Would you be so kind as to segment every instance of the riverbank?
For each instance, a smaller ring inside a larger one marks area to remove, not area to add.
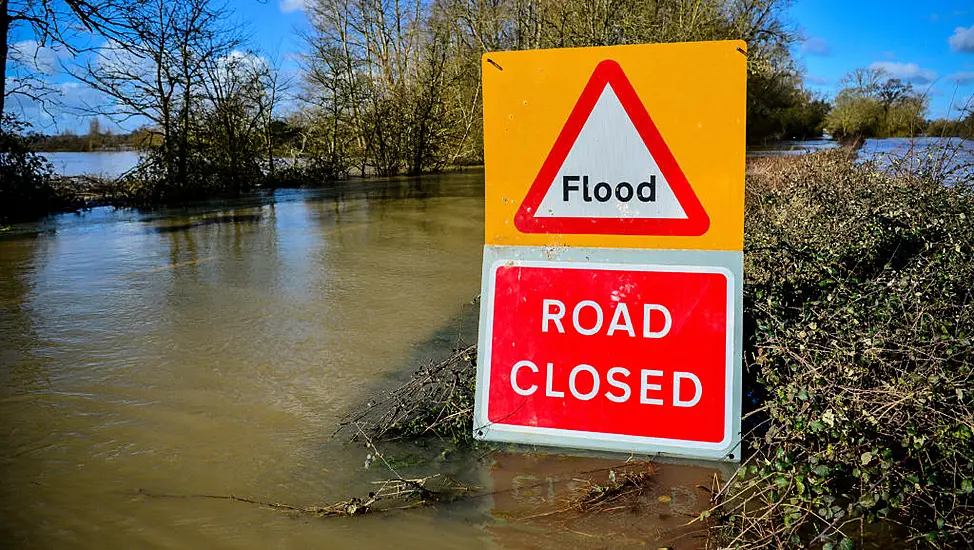
[[[80,212],[100,207],[131,208],[146,210],[174,207],[190,207],[201,202],[243,199],[250,197],[263,197],[277,190],[330,188],[341,187],[359,182],[365,184],[380,184],[391,181],[405,181],[425,178],[434,180],[444,174],[459,174],[483,169],[483,165],[452,166],[442,172],[426,174],[422,176],[355,176],[339,178],[317,178],[308,176],[304,171],[286,167],[281,168],[273,175],[267,175],[264,185],[240,190],[216,190],[206,193],[191,193],[170,198],[154,198],[145,194],[146,183],[130,170],[116,177],[82,174],[66,176],[49,173],[45,175],[44,198],[36,208],[26,208],[5,219],[0,216],[0,222],[14,223],[29,222],[40,217],[72,212]]]
[[[891,174],[874,164],[858,162],[845,150],[793,157],[756,159],[748,165],[745,248],[745,457],[738,471],[715,488],[712,505],[690,522],[709,526],[713,547],[786,548],[854,548],[869,542],[897,546],[962,547],[974,543],[974,383],[974,313],[968,305],[974,295],[974,200],[970,178],[947,186],[932,172]],[[376,441],[440,438],[462,448],[484,448],[470,439],[476,349],[464,348],[448,360],[420,369],[412,380],[347,418],[346,435]]]
[[[151,208],[176,205],[188,205],[195,201],[239,197],[253,192],[262,193],[275,189],[330,186],[339,181],[354,180],[384,180],[371,175],[355,178],[337,178],[333,175],[316,172],[313,166],[304,167],[282,161],[274,172],[260,176],[258,185],[239,188],[220,186],[186,187],[161,185],[150,171],[140,173],[138,169],[139,157],[135,152],[117,153],[57,153],[44,156],[54,166],[48,177],[51,189],[44,194],[48,197],[40,214],[82,210],[100,206]],[[877,160],[887,168],[900,167],[907,158],[910,171],[935,170],[941,175],[974,166],[974,141],[951,138],[905,138],[869,139],[855,152],[859,161]],[[839,148],[838,141],[820,140],[781,142],[772,148],[748,150],[748,170],[762,170],[761,158],[799,155]],[[25,221],[37,215],[37,209],[17,210]],[[469,167],[447,167],[444,172],[469,169]]]

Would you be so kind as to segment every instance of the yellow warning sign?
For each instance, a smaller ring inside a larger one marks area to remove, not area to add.
[[[741,41],[687,43],[490,53],[483,55],[484,117],[486,179],[486,245],[511,245],[728,250],[742,250],[745,153],[746,45]]]

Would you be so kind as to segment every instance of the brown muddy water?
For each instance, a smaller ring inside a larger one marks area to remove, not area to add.
[[[5,548],[526,548],[650,546],[701,547],[699,531],[680,527],[706,504],[714,469],[662,464],[640,507],[591,516],[558,513],[585,471],[604,469],[626,458],[564,458],[521,448],[457,458],[437,446],[384,448],[404,476],[448,472],[492,494],[447,505],[351,518],[315,519],[245,503],[193,497],[165,498],[144,495],[232,495],[303,506],[328,504],[364,494],[390,474],[374,464],[365,469],[366,448],[330,437],[342,416],[378,390],[391,388],[421,362],[446,355],[458,338],[474,339],[483,241],[483,173],[475,171],[419,180],[351,182],[332,189],[283,191],[248,199],[147,213],[103,208],[14,227],[0,235],[0,543]]]

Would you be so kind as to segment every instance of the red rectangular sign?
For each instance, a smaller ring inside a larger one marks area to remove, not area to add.
[[[733,285],[731,273],[721,267],[651,266],[534,262],[504,262],[493,265],[491,275],[492,297],[487,371],[486,420],[494,424],[558,436],[571,432],[602,434],[619,441],[644,438],[655,443],[671,442],[682,447],[716,448],[727,445],[731,438]]]

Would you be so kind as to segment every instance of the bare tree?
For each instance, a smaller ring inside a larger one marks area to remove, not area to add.
[[[890,78],[880,84],[876,93],[883,108],[885,121],[888,129],[889,119],[889,115],[891,107],[901,102],[907,98],[913,95],[913,88],[911,84],[905,83],[899,79],[895,78]]]
[[[211,143],[208,151],[218,159],[213,159],[224,173],[220,175],[229,187],[238,188],[253,175],[248,173],[250,168],[258,165],[252,157],[255,151],[260,150],[258,143],[262,140],[261,123],[265,120],[264,79],[267,69],[264,60],[251,53],[234,50],[225,55],[209,58],[204,62],[203,99],[201,103],[205,128],[200,128],[200,133],[208,138]]]
[[[335,98],[347,102],[332,108],[339,116],[350,120],[357,138],[362,173],[366,171],[366,165],[379,174],[394,174],[403,169],[413,172],[417,159],[426,155],[413,149],[429,144],[424,131],[415,132],[415,122],[422,126],[430,121],[430,109],[417,108],[423,93],[437,92],[436,86],[422,79],[439,78],[441,70],[428,71],[424,58],[431,43],[427,25],[428,13],[426,4],[419,0],[322,0],[311,8],[313,28],[310,82],[323,84],[330,89],[329,93],[340,92]]]
[[[7,88],[11,56],[11,32],[19,25],[27,26],[31,31],[35,43],[41,47],[51,46],[63,49],[73,54],[79,53],[85,48],[74,40],[80,32],[93,33],[112,38],[125,31],[118,14],[126,9],[128,3],[138,0],[0,0],[0,116],[5,112],[7,98],[18,95],[42,102],[52,95],[52,91],[44,80],[29,72],[11,79],[13,87]]]
[[[285,95],[290,92],[292,85],[292,80],[281,73],[279,57],[264,58],[262,63],[257,64],[252,67],[253,77],[255,81],[253,102],[257,105],[267,169],[269,174],[273,175],[275,171],[275,150],[276,144],[275,127],[278,120],[280,106],[285,100]]]
[[[143,0],[122,11],[124,32],[100,48],[74,76],[111,99],[111,104],[91,107],[95,114],[102,114],[119,124],[136,117],[150,120],[160,141],[159,160],[166,179],[180,186],[187,181],[189,159],[191,155],[189,141],[193,118],[192,111],[203,91],[206,64],[232,51],[237,43],[236,35],[224,26],[226,12],[222,6],[208,0]]]
[[[847,89],[851,90],[862,97],[876,97],[883,84],[890,77],[884,69],[876,67],[867,67],[865,68],[858,68],[845,75],[840,82]]]

